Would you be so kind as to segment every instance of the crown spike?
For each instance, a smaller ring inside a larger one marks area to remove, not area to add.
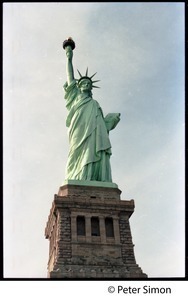
[[[86,75],[84,76],[88,76],[88,66],[86,70]]]
[[[99,82],[101,80],[97,80],[95,81],[91,81],[94,83]]]
[[[78,69],[77,70],[79,74],[81,78],[82,76]]]
[[[91,80],[97,73],[97,72],[93,74],[90,78]]]
[[[93,88],[100,88],[100,87],[92,85]]]

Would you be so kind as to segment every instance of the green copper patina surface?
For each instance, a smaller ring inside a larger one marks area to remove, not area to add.
[[[66,73],[67,71],[67,81],[64,86],[66,106],[68,113],[66,124],[69,134],[69,147],[70,145],[66,170],[66,180],[95,181],[108,182],[112,182],[110,161],[111,151],[111,144],[109,138],[109,131],[115,128],[120,119],[120,114],[116,113],[108,114],[105,118],[99,104],[92,96],[92,88],[97,86],[92,85],[97,81],[93,81],[92,78],[95,74],[89,78],[87,69],[86,75],[82,76],[78,70],[81,79],[77,80],[74,77],[74,73],[72,61],[73,55],[73,51],[69,42],[67,46],[65,42],[64,48],[66,52],[67,60]]]
[[[118,185],[115,183],[110,182],[94,181],[90,181],[86,180],[88,181],[80,180],[71,180],[67,179],[69,180],[65,180],[63,184],[66,185],[71,185],[88,186],[99,187],[114,188],[118,188]]]

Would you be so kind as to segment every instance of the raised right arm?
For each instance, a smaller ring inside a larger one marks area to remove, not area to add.
[[[74,71],[72,61],[73,55],[73,51],[71,47],[69,46],[68,46],[64,49],[66,50],[67,62],[66,66],[67,80],[68,85],[72,84],[71,83],[74,79]]]

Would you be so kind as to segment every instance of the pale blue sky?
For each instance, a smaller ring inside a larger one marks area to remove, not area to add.
[[[65,122],[67,112],[65,107],[63,85],[66,80],[65,68],[66,57],[61,43],[70,35],[76,42],[73,64],[83,74],[88,66],[90,75],[97,72],[96,79],[100,79],[100,89],[93,90],[93,98],[100,103],[104,113],[121,112],[121,120],[117,127],[110,134],[113,154],[111,160],[113,180],[122,192],[121,200],[135,199],[135,211],[130,220],[136,260],[139,265],[149,277],[180,277],[184,275],[184,151],[184,3],[149,3],[145,2],[135,3],[58,3],[3,3],[3,37],[4,141],[4,277],[46,278],[47,272],[48,252],[49,242],[44,237],[44,230],[54,196],[63,182],[68,152],[68,137]]]

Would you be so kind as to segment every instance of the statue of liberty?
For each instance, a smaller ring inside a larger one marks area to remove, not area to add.
[[[69,151],[65,179],[70,180],[95,181],[112,182],[111,168],[110,164],[111,148],[111,144],[109,138],[109,131],[115,128],[120,119],[120,113],[115,113],[109,114],[104,118],[103,112],[99,104],[92,96],[92,89],[98,87],[94,85],[98,80],[94,82],[93,78],[96,73],[91,76],[88,75],[88,68],[84,76],[78,71],[80,77],[77,81],[74,77],[74,71],[72,61],[75,44],[72,38],[68,38],[63,44],[63,48],[65,49],[67,58],[66,72],[67,74],[67,81],[64,86],[66,106],[68,113],[66,123],[67,128],[68,126],[69,140]]]

